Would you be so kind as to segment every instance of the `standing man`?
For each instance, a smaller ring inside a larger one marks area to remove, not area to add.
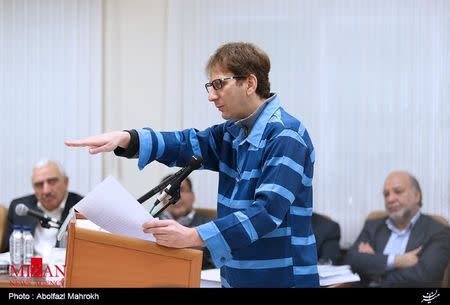
[[[385,181],[383,192],[387,217],[384,217],[366,221],[363,229],[359,236],[347,253],[346,263],[352,266],[353,271],[357,272],[361,277],[364,285],[370,286],[395,287],[440,287],[444,272],[450,260],[450,230],[448,226],[438,222],[431,217],[420,212],[422,204],[422,193],[418,180],[409,173],[400,171],[389,174]]]
[[[16,214],[15,209],[18,204],[24,204],[31,210],[35,210],[45,214],[51,218],[59,220],[63,222],[70,210],[82,197],[75,193],[68,192],[68,187],[69,179],[66,175],[62,166],[59,162],[51,160],[44,160],[39,162],[33,167],[31,179],[34,194],[19,198],[13,200],[9,206],[7,230],[5,236],[3,251],[9,251],[9,237],[13,230],[13,225],[30,226],[35,240],[35,253],[45,258],[56,244],[58,228],[45,228],[41,226],[38,219],[30,216],[20,216]]]
[[[142,224],[145,232],[154,234],[157,244],[178,248],[204,246],[208,248],[216,266],[221,268],[222,287],[318,287],[317,256],[314,233],[311,226],[314,149],[307,131],[301,122],[287,113],[281,106],[280,100],[275,93],[271,93],[269,80],[270,60],[266,53],[251,43],[227,43],[219,48],[209,59],[205,70],[210,81],[205,86],[209,100],[221,112],[225,122],[200,131],[192,128],[176,132],[158,132],[148,128],[108,133],[76,141],[66,141],[67,146],[88,146],[90,154],[113,151],[119,156],[139,158],[138,165],[140,169],[155,160],[170,166],[186,166],[193,155],[200,155],[203,160],[203,168],[219,172],[218,200],[217,205],[218,219],[193,228],[185,227],[173,220],[158,220]]]

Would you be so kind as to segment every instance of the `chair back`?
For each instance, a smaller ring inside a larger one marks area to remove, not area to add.
[[[213,218],[217,218],[217,211],[216,209],[200,208],[195,208],[196,213],[200,214],[198,215],[208,216]]]
[[[376,210],[371,212],[370,212],[367,217],[366,220],[371,220],[380,218],[388,216],[386,215],[388,214],[384,211],[380,210]]]
[[[439,222],[447,226],[449,226],[449,221],[444,217],[440,215],[434,214],[427,214],[431,217],[438,222]]]
[[[6,232],[7,223],[8,209],[4,205],[0,203],[0,249],[3,249],[3,244],[4,236]]]
[[[442,288],[449,288],[450,286],[450,262],[449,262],[445,271],[444,272],[444,276],[441,285]],[[440,215],[432,214],[428,215],[430,216],[438,222],[439,222],[447,226],[449,226],[449,221],[444,217]]]
[[[329,216],[324,214],[314,212],[314,213],[323,217],[327,220],[331,221],[335,221]]]

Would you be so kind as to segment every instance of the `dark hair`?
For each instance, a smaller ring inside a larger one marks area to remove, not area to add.
[[[267,54],[263,50],[250,43],[236,42],[234,43],[227,43],[218,48],[214,54],[210,57],[206,66],[206,72],[209,76],[210,71],[215,67],[225,69],[235,75],[233,76],[248,76],[253,73],[257,79],[257,85],[256,94],[260,97],[266,99],[270,96],[270,84],[269,80],[270,64],[270,60]]]
[[[422,193],[421,188],[418,181],[413,175],[409,174],[408,173],[410,180],[410,184],[411,182],[412,187],[418,191],[420,196],[419,203],[419,207],[422,207]]]
[[[193,192],[193,188],[191,180],[189,177],[188,177],[183,180],[184,181],[186,181],[188,185],[191,192]],[[162,178],[161,183],[170,178],[173,174],[169,174]]]

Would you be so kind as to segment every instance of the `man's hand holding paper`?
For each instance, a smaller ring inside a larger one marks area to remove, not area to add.
[[[154,220],[153,216],[145,210],[145,209],[114,177],[110,176],[98,185],[85,197],[74,206],[75,209],[88,219],[109,232],[120,235],[148,240],[155,241],[154,235],[150,234],[144,233],[142,227],[144,223]]]

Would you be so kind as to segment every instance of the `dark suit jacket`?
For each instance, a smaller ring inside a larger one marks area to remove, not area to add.
[[[365,284],[376,281],[378,286],[387,287],[440,287],[444,271],[450,259],[450,228],[436,221],[428,215],[422,214],[413,227],[406,248],[406,252],[413,250],[422,245],[423,247],[419,255],[419,262],[413,267],[399,269],[387,270],[387,256],[383,252],[391,233],[385,222],[387,217],[366,221],[363,229],[356,241],[349,250],[344,263],[351,265],[353,270],[358,273]],[[375,251],[375,255],[358,252],[358,246],[360,242],[368,242]]]
[[[313,213],[312,218],[312,226],[315,236],[319,263],[321,259],[324,261],[331,260],[334,266],[339,263],[340,259],[340,246],[339,244],[341,235],[340,234],[340,227],[338,223],[323,216],[317,213]]]
[[[198,226],[202,224],[204,224],[214,219],[214,218],[209,216],[198,214],[200,213],[195,213],[191,223],[190,222],[189,227],[194,227]]]
[[[8,212],[8,220],[7,227],[5,231],[2,253],[9,251],[9,237],[13,230],[13,225],[30,226],[33,234],[39,222],[37,218],[29,216],[20,216],[16,215],[15,210],[16,206],[20,203],[24,204],[29,208],[34,210],[38,210],[42,212],[37,206],[37,198],[33,195],[29,195],[27,196],[15,199],[10,204]],[[82,199],[82,197],[75,193],[69,192],[63,212],[60,220],[62,223],[67,216],[69,211],[76,203]]]

